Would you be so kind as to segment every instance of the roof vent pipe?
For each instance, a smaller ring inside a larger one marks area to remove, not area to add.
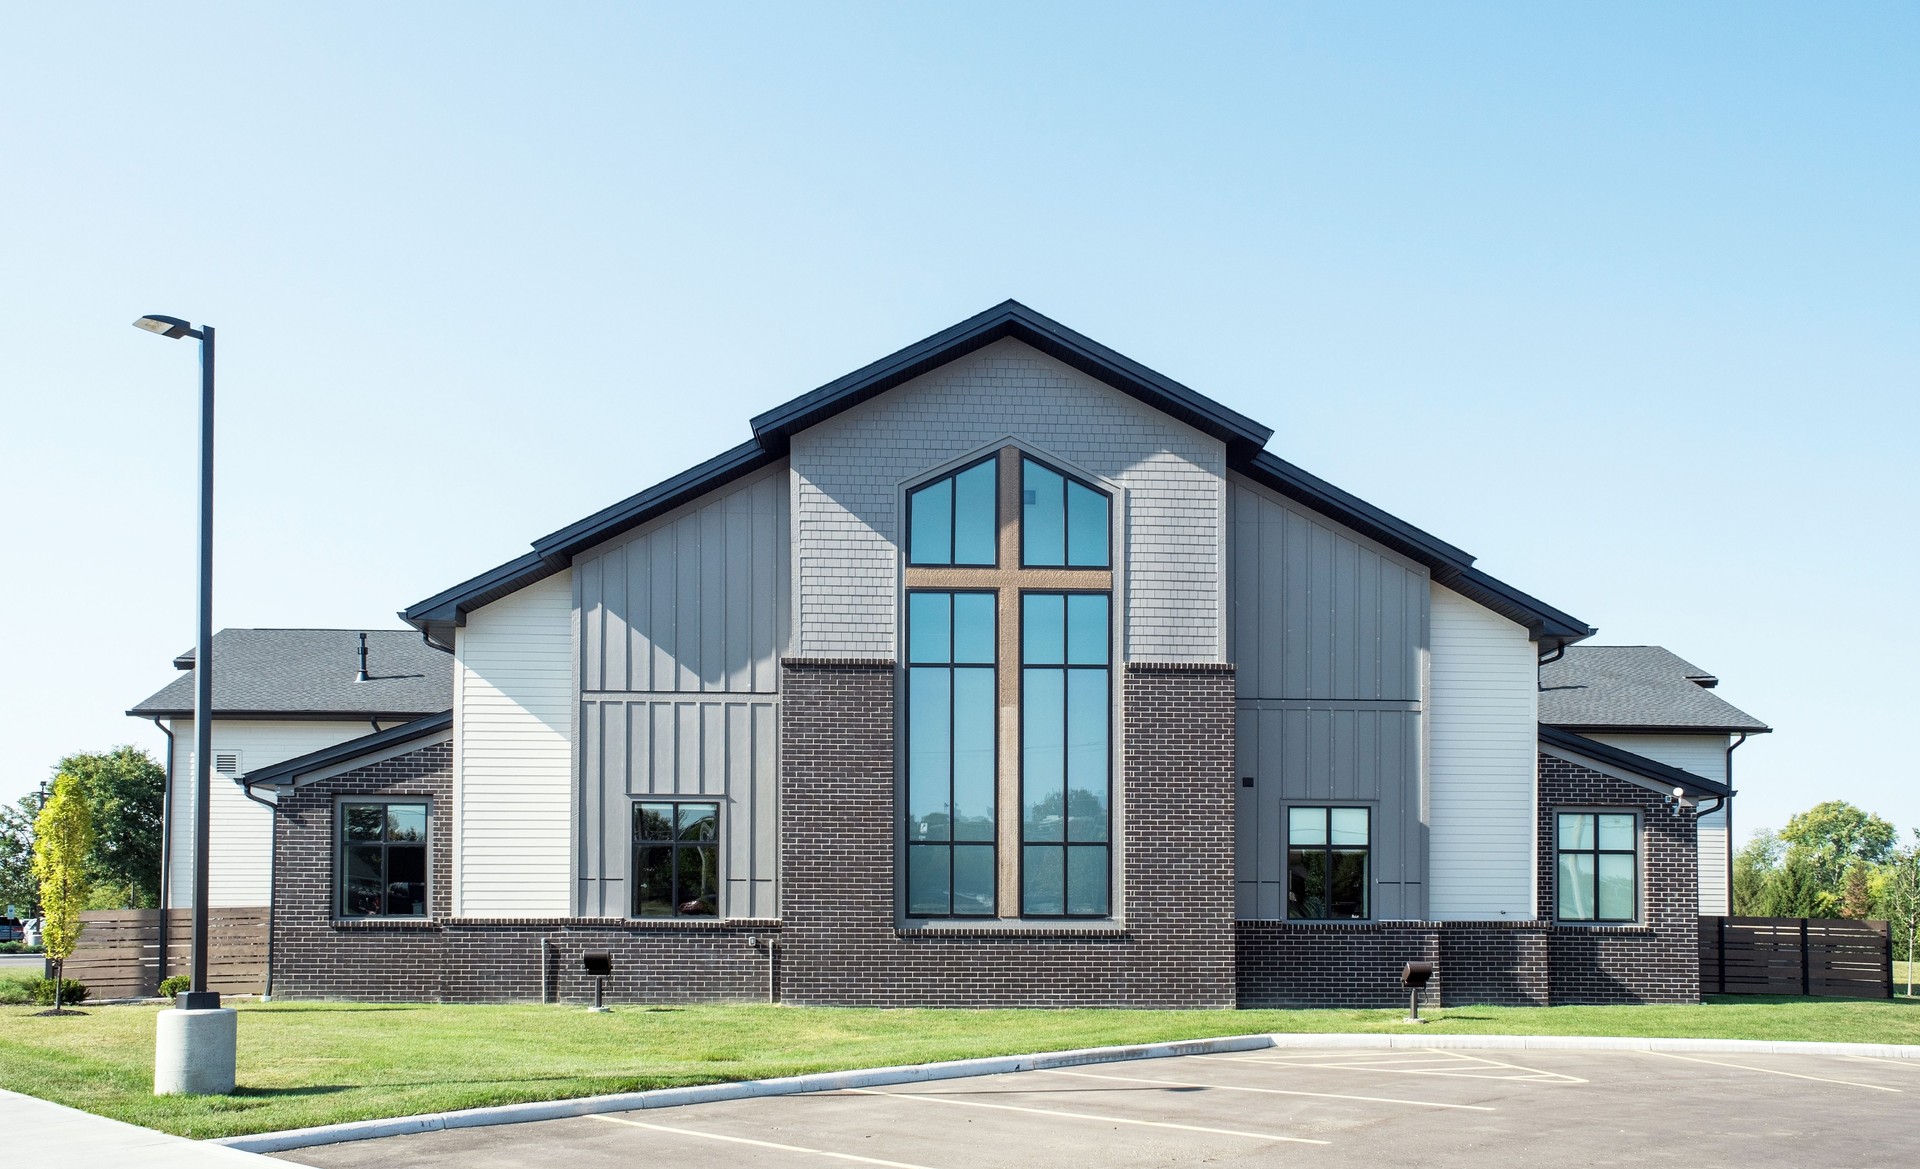
[[[359,669],[354,681],[363,683],[370,680],[368,669],[368,657],[367,632],[359,632]]]

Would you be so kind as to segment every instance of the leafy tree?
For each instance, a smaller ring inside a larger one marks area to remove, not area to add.
[[[1732,912],[1737,915],[1764,916],[1768,887],[1778,873],[1784,847],[1778,836],[1770,831],[1762,830],[1755,832],[1748,842],[1736,852],[1733,869]]]
[[[1874,903],[1871,880],[1874,869],[1863,861],[1855,860],[1847,869],[1839,900],[1839,910],[1842,917],[1858,920],[1868,919],[1872,914]]]
[[[0,806],[0,912],[10,904],[26,917],[39,916],[38,879],[32,868],[33,825],[44,798],[36,792],[23,797],[14,806]]]
[[[1887,878],[1879,901],[1897,941],[1904,940],[1907,966],[1907,995],[1913,996],[1917,944],[1920,940],[1920,829],[1914,829],[1915,845],[1894,856],[1885,867]]]
[[[62,774],[55,779],[52,795],[40,810],[34,826],[33,869],[40,882],[43,948],[48,959],[53,963],[56,988],[63,977],[64,962],[77,946],[82,927],[80,915],[88,897],[88,866],[95,842],[91,812],[84,783],[74,775]],[[59,1013],[63,1008],[57,990],[53,1009]]]
[[[1875,866],[1885,861],[1893,849],[1898,835],[1891,823],[1846,801],[1826,801],[1790,818],[1779,834],[1791,852],[1802,853],[1812,865],[1818,887],[1829,894],[1836,908],[1847,874],[1856,860]]]
[[[74,776],[83,783],[93,814],[95,842],[88,859],[89,878],[95,894],[90,908],[150,908],[159,905],[166,771],[142,749],[127,744],[107,752],[70,754],[56,765],[54,773]]]
[[[1781,866],[1771,875],[1760,898],[1760,915],[1774,917],[1818,917],[1824,915],[1823,903],[1826,899],[1816,864],[1806,852],[1790,848]]]

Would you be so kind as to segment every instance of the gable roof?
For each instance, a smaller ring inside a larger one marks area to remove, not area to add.
[[[452,708],[452,663],[449,654],[425,644],[415,630],[368,630],[368,682],[357,682],[359,630],[327,629],[223,629],[214,635],[213,709],[217,717],[277,717],[411,718]],[[136,717],[192,717],[195,681],[194,654],[191,649],[173,659],[181,674],[126,713]]]
[[[1692,794],[1725,797],[1735,795],[1734,790],[1728,785],[1574,733],[1542,724],[1539,728],[1539,740],[1542,745],[1582,756],[1594,761],[1638,775],[1663,787],[1680,787]]]
[[[1767,734],[1772,728],[1711,692],[1719,679],[1659,646],[1571,646],[1559,660],[1543,665],[1540,671],[1539,721],[1566,730],[1596,732],[1738,733]]]
[[[400,618],[448,646],[452,627],[464,624],[467,613],[566,568],[573,556],[784,457],[792,435],[989,344],[1014,338],[1225,443],[1229,467],[1428,566],[1434,580],[1527,627],[1545,649],[1591,636],[1595,631],[1583,622],[1479,571],[1469,554],[1264,451],[1272,430],[1010,299],[990,309],[751,419],[752,440],[533,542],[533,551],[407,607]]]
[[[453,717],[450,709],[248,772],[242,780],[245,787],[294,785],[300,776],[335,767],[377,754],[390,752],[424,738],[451,731]]]

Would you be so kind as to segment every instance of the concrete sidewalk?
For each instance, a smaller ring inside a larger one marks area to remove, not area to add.
[[[259,1169],[277,1164],[265,1156],[180,1137],[105,1118],[21,1094],[0,1090],[0,1126],[8,1164],[60,1166],[64,1169],[206,1169],[241,1169],[247,1165]]]

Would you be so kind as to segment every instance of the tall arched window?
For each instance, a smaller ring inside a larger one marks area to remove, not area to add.
[[[915,487],[907,495],[905,645],[905,906],[908,917],[1106,917],[1112,914],[1112,503],[1107,491],[1008,447],[942,478]]]

